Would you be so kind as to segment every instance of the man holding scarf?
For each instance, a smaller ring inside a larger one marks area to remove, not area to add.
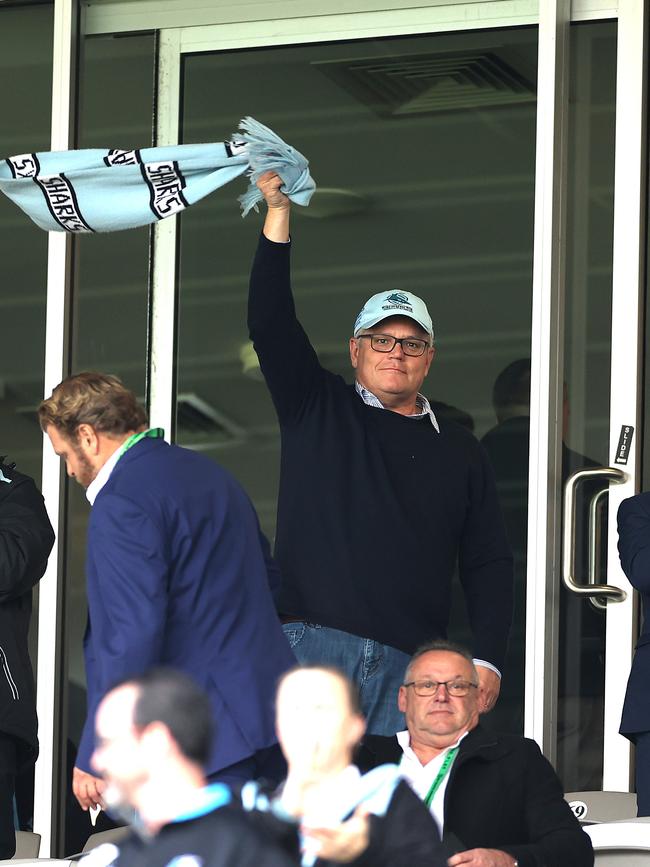
[[[275,554],[283,576],[278,602],[286,635],[300,662],[339,666],[358,685],[370,733],[391,735],[403,722],[392,701],[411,653],[425,641],[446,635],[451,605],[451,586],[456,564],[467,604],[480,686],[480,711],[490,710],[497,699],[512,613],[513,585],[512,561],[488,457],[470,432],[454,422],[437,419],[421,389],[434,357],[432,322],[424,302],[409,292],[394,290],[380,293],[367,300],[354,325],[348,347],[356,382],[352,385],[322,367],[296,315],[290,282],[290,202],[278,173],[266,172],[257,181],[268,207],[251,274],[248,317],[249,331],[278,414],[282,441],[281,469]]]

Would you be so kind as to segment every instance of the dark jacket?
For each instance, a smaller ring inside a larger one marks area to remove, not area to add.
[[[517,860],[520,867],[592,867],[594,861],[591,843],[565,801],[560,780],[533,740],[511,735],[496,735],[485,730],[479,725],[464,738],[451,771],[445,795],[445,814],[443,839],[457,851],[476,848],[490,848],[505,851]],[[356,761],[362,771],[383,763],[401,761],[402,751],[396,738],[369,735],[364,739]]]
[[[631,584],[641,595],[644,618],[642,630],[637,642],[631,672],[629,677],[623,710],[620,731],[632,740],[637,733],[650,731],[650,690],[648,686],[650,678],[650,620],[648,616],[650,603],[650,491],[624,500],[619,507],[618,515],[619,551],[622,568]]]
[[[54,534],[46,512],[43,499],[31,478],[20,473],[0,460],[0,733],[11,735],[17,742],[19,768],[35,760],[38,750],[34,679],[28,651],[28,634],[32,603],[32,590],[44,573],[54,541]]]
[[[258,829],[244,812],[234,806],[226,806],[201,816],[165,825],[155,837],[146,841],[133,834],[120,843],[118,848],[111,844],[106,844],[92,851],[91,862],[96,867],[144,867],[164,867],[182,862],[188,867],[293,867],[293,862],[286,854]]]
[[[157,439],[143,438],[120,458],[93,505],[88,526],[87,583],[89,622],[84,644],[88,691],[88,712],[76,765],[89,772],[94,743],[94,715],[102,696],[121,678],[136,675],[157,664],[178,668],[193,678],[208,693],[219,733],[206,771],[210,774],[276,743],[274,720],[274,696],[277,679],[296,662],[283,633],[273,603],[257,516],[243,488],[226,470],[204,456]]]

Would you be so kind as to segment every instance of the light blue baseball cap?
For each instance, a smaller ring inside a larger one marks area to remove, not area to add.
[[[434,340],[434,334],[432,321],[425,302],[416,295],[397,289],[388,291],[373,295],[365,304],[356,319],[353,333],[355,337],[362,331],[375,325],[384,319],[393,316],[404,316],[412,319]]]

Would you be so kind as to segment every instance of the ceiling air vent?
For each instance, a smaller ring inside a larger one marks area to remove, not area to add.
[[[201,398],[195,392],[179,393],[177,400],[176,433],[176,442],[180,445],[197,450],[204,450],[241,444],[246,438],[246,430]],[[25,406],[16,407],[15,413],[38,425],[37,405]],[[144,397],[138,397],[138,402],[145,407]]]
[[[207,449],[235,445],[241,443],[245,438],[245,430],[221,412],[209,404],[194,393],[180,393],[177,399],[177,434],[176,439],[178,444],[190,448]]]
[[[459,109],[473,109],[532,102],[535,98],[535,86],[494,51],[469,51],[434,54],[365,58],[355,60],[314,62],[316,67],[340,86],[381,117],[403,117]]]

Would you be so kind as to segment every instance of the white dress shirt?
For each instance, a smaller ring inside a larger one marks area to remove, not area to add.
[[[86,489],[86,496],[92,507],[96,498],[108,480],[121,455],[122,451],[120,445],[113,453],[104,464],[98,472],[95,478]]]
[[[424,801],[449,751],[458,746],[467,733],[466,732],[454,743],[423,766],[410,745],[410,736],[408,730],[397,732],[396,736],[403,753],[399,766],[401,774],[418,796]],[[438,825],[441,837],[443,832],[444,824],[444,798],[453,763],[437,790],[429,807],[430,811]]]

